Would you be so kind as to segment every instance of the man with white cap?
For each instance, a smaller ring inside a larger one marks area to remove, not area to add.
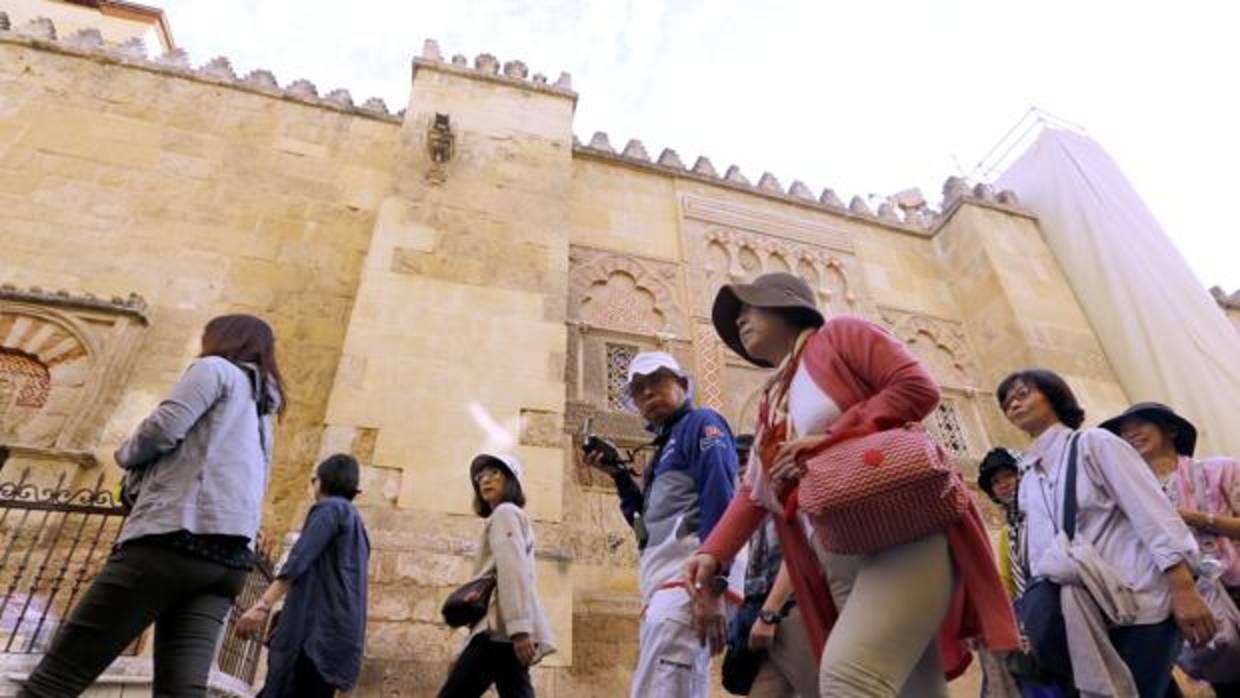
[[[633,698],[668,695],[686,698],[704,698],[709,694],[711,653],[722,647],[726,628],[721,625],[707,648],[702,645],[692,624],[692,598],[682,583],[683,567],[720,518],[736,491],[737,459],[732,433],[726,420],[714,410],[692,406],[693,382],[671,355],[664,352],[643,352],[634,357],[628,369],[625,408],[642,416],[655,436],[653,455],[645,469],[640,487],[628,473],[616,465],[604,463],[599,450],[586,455],[586,462],[614,477],[623,514],[636,533],[640,556],[640,585],[644,606],[640,634],[640,653],[631,688]]]

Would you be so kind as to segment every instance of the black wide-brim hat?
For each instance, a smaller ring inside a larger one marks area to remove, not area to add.
[[[1019,474],[1019,459],[1007,448],[994,448],[985,455],[978,468],[978,486],[992,499],[996,499],[993,490],[993,481],[1000,471],[1007,469]]]
[[[826,321],[816,305],[814,292],[804,280],[792,274],[783,272],[774,272],[761,275],[748,284],[730,284],[722,286],[716,296],[712,310],[712,321],[718,335],[733,351],[752,364],[768,368],[772,366],[769,362],[750,356],[745,350],[739,335],[737,320],[743,305],[769,309],[794,309],[804,314],[812,326],[822,326]]]
[[[1098,426],[1119,436],[1123,422],[1130,418],[1144,419],[1160,425],[1173,426],[1177,432],[1174,441],[1175,450],[1181,455],[1188,456],[1193,455],[1198,434],[1195,426],[1185,418],[1177,414],[1169,406],[1156,402],[1140,402],[1131,406],[1120,415],[1103,422]]]

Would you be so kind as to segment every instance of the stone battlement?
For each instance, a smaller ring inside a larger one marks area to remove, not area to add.
[[[847,206],[832,188],[824,188],[818,197],[802,180],[794,180],[786,190],[774,174],[765,171],[755,185],[741,171],[738,165],[730,165],[722,176],[708,157],[699,155],[692,167],[687,167],[676,150],[664,147],[657,159],[652,159],[642,140],[630,139],[620,152],[614,148],[607,133],[599,130],[586,144],[574,136],[574,153],[713,184],[828,211],[834,214],[875,223],[924,236],[932,235],[959,205],[965,201],[981,204],[1028,217],[1034,217],[1020,203],[1014,192],[1007,190],[996,193],[989,184],[978,183],[971,187],[964,178],[952,176],[945,181],[942,192],[943,197],[938,210],[930,208],[919,190],[909,189],[887,198],[875,209],[860,195],[853,196]]]
[[[545,74],[539,73],[530,74],[526,64],[519,60],[512,60],[501,63],[494,55],[487,53],[477,55],[471,68],[466,55],[454,54],[449,61],[445,61],[437,41],[431,38],[425,40],[421,55],[414,59],[415,70],[419,67],[447,70],[455,74],[564,96],[576,100],[578,94],[572,89],[571,74],[562,71],[554,83],[550,82]]]
[[[236,74],[228,58],[217,57],[196,68],[192,67],[188,54],[181,48],[150,58],[143,40],[134,38],[117,45],[107,45],[97,29],[83,29],[61,38],[52,20],[45,18],[34,19],[18,27],[11,27],[7,13],[0,11],[0,43],[18,43],[104,62],[118,64],[166,74],[170,76],[210,83],[366,117],[399,123],[403,117],[404,109],[392,114],[383,99],[372,97],[358,106],[347,89],[334,89],[321,96],[315,84],[308,79],[299,79],[281,87],[272,71],[257,68],[242,77]]]

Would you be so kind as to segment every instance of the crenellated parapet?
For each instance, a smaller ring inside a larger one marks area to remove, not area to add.
[[[358,106],[347,89],[334,89],[321,96],[313,82],[302,78],[282,87],[271,70],[257,69],[239,77],[228,58],[216,57],[195,68],[184,50],[176,49],[157,56],[149,55],[144,42],[136,37],[119,44],[105,42],[99,29],[82,29],[65,36],[59,35],[53,21],[47,18],[36,18],[16,27],[11,26],[8,15],[0,10],[0,42],[24,43],[38,48],[58,51],[101,62],[113,63],[219,85],[366,117],[399,123],[403,117],[404,109],[393,114],[382,99],[373,96]]]
[[[562,71],[554,82],[550,82],[546,75],[541,73],[531,73],[527,65],[521,60],[511,60],[501,63],[497,57],[489,53],[483,53],[476,56],[472,65],[464,54],[454,54],[450,60],[445,58],[436,39],[426,38],[421,55],[414,59],[415,70],[421,67],[451,72],[460,75],[567,97],[576,100],[577,94],[572,88],[571,74]]]
[[[981,184],[971,187],[964,179],[953,177],[944,185],[944,198],[940,209],[932,209],[918,189],[909,189],[885,198],[855,196],[846,204],[832,188],[824,188],[818,196],[802,180],[796,179],[786,189],[772,172],[763,172],[755,183],[736,165],[730,165],[721,175],[709,157],[699,156],[690,168],[675,149],[664,148],[657,159],[652,158],[642,140],[630,139],[619,152],[612,144],[609,133],[598,131],[585,143],[574,136],[574,151],[582,155],[613,161],[674,176],[683,177],[797,203],[804,206],[826,210],[832,213],[923,235],[931,234],[951,211],[963,200],[1001,208],[1030,216],[1029,212],[1022,208],[1014,193],[1006,190],[996,194],[988,184]]]

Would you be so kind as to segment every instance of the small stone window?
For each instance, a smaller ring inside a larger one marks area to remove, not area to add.
[[[609,410],[624,410],[623,401],[627,391],[627,371],[630,363],[640,350],[637,346],[624,344],[606,343],[605,347],[606,355],[607,383],[607,404]]]
[[[944,397],[937,408],[925,421],[927,429],[946,450],[954,456],[961,459],[968,459],[970,451],[968,441],[958,407],[953,399]]]

